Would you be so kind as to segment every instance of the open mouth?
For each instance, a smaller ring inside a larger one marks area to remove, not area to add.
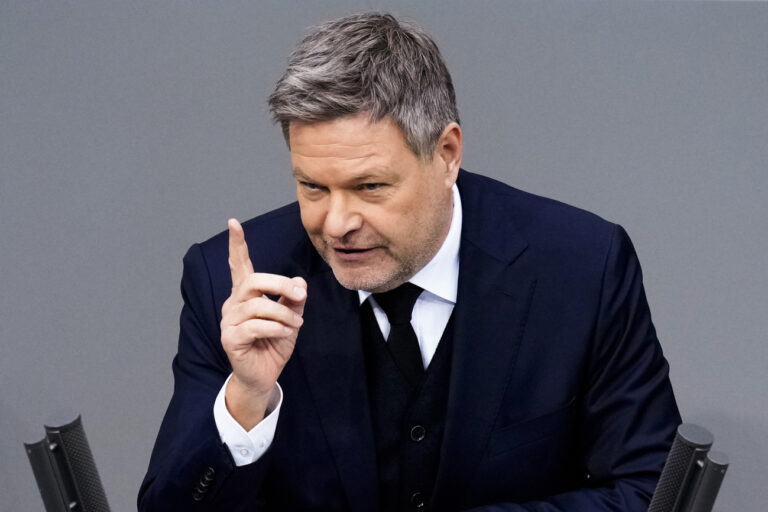
[[[367,261],[370,256],[375,251],[376,247],[359,248],[359,247],[352,248],[348,247],[337,247],[333,249],[336,255],[341,261],[356,262]]]

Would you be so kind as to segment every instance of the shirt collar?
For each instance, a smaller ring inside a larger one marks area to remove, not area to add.
[[[445,301],[455,304],[457,295],[459,267],[459,252],[462,223],[462,211],[460,195],[456,183],[452,186],[453,198],[453,211],[449,231],[441,247],[432,259],[408,281]],[[361,305],[370,296],[372,292],[357,289]]]

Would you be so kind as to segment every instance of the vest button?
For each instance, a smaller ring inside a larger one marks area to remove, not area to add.
[[[413,507],[417,509],[421,509],[425,506],[424,495],[420,492],[413,492],[410,497],[410,502]]]
[[[420,425],[416,425],[411,428],[410,433],[410,439],[415,442],[421,442],[425,438],[426,434],[426,429]]]

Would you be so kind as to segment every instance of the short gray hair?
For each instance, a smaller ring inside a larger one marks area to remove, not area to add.
[[[320,25],[302,40],[290,55],[287,68],[268,100],[269,107],[275,121],[280,123],[287,143],[290,122],[316,122],[327,121],[350,115],[367,114],[373,123],[389,116],[403,134],[406,143],[414,154],[426,161],[430,160],[443,129],[451,122],[459,122],[452,79],[434,41],[424,30],[412,23],[400,22],[388,14],[370,12],[348,16]]]

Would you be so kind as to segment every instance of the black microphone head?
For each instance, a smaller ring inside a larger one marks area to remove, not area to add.
[[[728,457],[724,453],[712,450],[707,456],[701,475],[697,487],[696,493],[689,508],[690,512],[711,512],[729,464]]]
[[[730,464],[728,456],[724,453],[720,451],[713,450],[708,453],[707,460],[708,464],[712,465],[713,469],[720,472],[724,474]]]
[[[65,511],[70,512],[109,512],[109,506],[79,415],[73,422],[60,426],[45,426],[46,437],[37,443],[24,444],[44,503],[46,511],[53,512]]]
[[[76,494],[71,499],[79,504],[83,512],[108,512],[109,508],[106,497],[84,429],[80,415],[75,420],[68,424],[60,426],[45,426],[46,436],[51,444],[51,449],[54,459],[58,459],[60,468],[66,468],[67,476],[72,483]]]
[[[681,442],[690,447],[697,449],[707,449],[711,447],[714,441],[713,435],[706,429],[698,425],[690,423],[684,423],[678,426],[676,440],[679,438]]]
[[[694,424],[680,424],[660,477],[649,507],[648,512],[672,512],[678,510],[681,499],[698,468],[698,462],[702,461],[714,440],[712,434],[702,427]]]

